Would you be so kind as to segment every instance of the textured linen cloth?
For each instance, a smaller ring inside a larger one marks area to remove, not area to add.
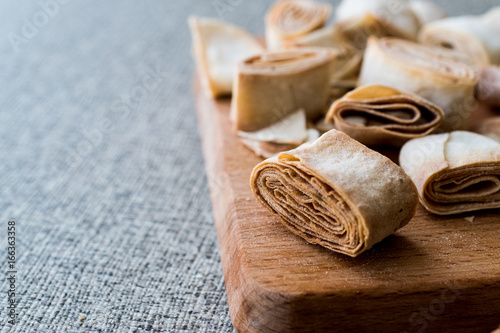
[[[264,35],[263,17],[271,1],[225,0],[196,1],[122,0],[52,0],[30,1],[1,1],[0,14],[0,248],[4,254],[0,255],[0,332],[234,332],[229,317],[222,272],[196,121],[191,85],[194,68],[190,54],[190,38],[186,20],[189,14],[219,18],[241,25],[256,34]],[[7,324],[7,223],[16,220],[17,325]],[[438,1],[452,13],[481,13],[499,1]]]

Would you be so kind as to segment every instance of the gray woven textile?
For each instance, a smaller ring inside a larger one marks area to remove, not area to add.
[[[0,5],[0,209],[0,248],[4,252],[7,246],[7,221],[16,220],[17,281],[16,286],[18,321],[14,327],[7,323],[7,261],[5,253],[0,255],[1,279],[0,308],[1,332],[232,332],[206,179],[191,90],[193,67],[190,55],[190,38],[186,23],[188,14],[218,17],[245,27],[256,34],[263,34],[263,16],[270,1],[212,0],[153,1],[43,0],[39,1],[2,1]],[[479,13],[499,1],[440,1],[453,13],[464,12]]]

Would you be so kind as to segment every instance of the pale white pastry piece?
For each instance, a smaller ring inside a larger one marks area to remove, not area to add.
[[[298,147],[298,145],[292,144],[287,144],[262,141],[251,140],[251,139],[240,138],[240,140],[245,146],[251,150],[258,156],[265,159],[270,158],[282,152]]]
[[[331,13],[331,4],[317,2],[310,0],[278,0],[271,8],[266,16],[266,45],[268,50],[274,51],[283,49],[286,44],[296,39],[324,26]]]
[[[231,112],[230,117],[236,130],[250,132],[259,130],[268,127],[300,109],[304,110],[309,121],[321,116],[326,110],[331,76],[331,70],[336,53],[328,49],[316,48],[300,48],[298,49],[275,52],[269,52],[247,59],[239,64],[233,90],[234,94],[231,104]]]
[[[444,117],[442,109],[430,102],[416,95],[402,92],[396,89],[379,85],[369,85],[360,87],[348,93],[332,105],[326,117],[327,122],[334,123],[336,128],[342,131],[365,145],[374,146],[382,145],[399,147],[411,139],[425,136],[433,132],[441,123]]]
[[[273,157],[282,152],[297,148],[297,147],[301,145],[292,144],[280,143],[261,141],[256,141],[242,138],[241,141],[258,156],[259,156],[265,159]],[[315,129],[307,129],[308,135],[306,142],[313,141],[317,139],[321,134]]]
[[[496,27],[500,26],[500,6],[499,6],[491,9],[482,16],[482,18],[486,23]]]
[[[404,145],[400,154],[400,165],[411,178],[417,187],[422,205],[430,212],[440,215],[448,215],[487,209],[500,208],[500,143],[485,136],[470,132],[460,131],[435,135],[412,140]]]
[[[243,138],[252,140],[270,142],[292,144],[299,145],[305,142],[308,137],[306,115],[302,109],[282,119],[268,127],[254,132],[249,132],[239,131],[238,135]]]
[[[423,26],[419,33],[419,41],[427,45],[438,46],[448,48],[459,51],[472,57],[479,63],[483,65],[494,64],[500,64],[500,25],[498,22],[490,21],[486,18],[479,16],[462,16],[458,17],[452,17],[432,22]]]
[[[393,38],[385,38],[379,39],[371,37],[365,54],[359,81],[359,85],[379,84],[395,88],[401,91],[416,94],[440,107],[445,112],[445,118],[440,128],[446,131],[461,129],[465,128],[475,101],[474,93],[477,77],[472,67],[453,59],[456,52],[449,50],[417,44],[412,42]]]
[[[421,26],[428,23],[444,18],[448,16],[446,12],[442,7],[431,1],[425,0],[414,0],[409,2],[409,5],[415,15],[418,19],[419,23]]]
[[[487,119],[486,119],[481,126],[479,130],[480,133],[493,139],[500,142],[500,117],[495,117]]]
[[[384,156],[368,148],[340,131],[331,130],[313,142],[304,144],[296,149],[282,153],[261,163],[254,168],[251,177],[251,186],[257,199],[270,211],[278,215],[285,226],[292,232],[313,244],[318,244],[333,251],[356,257],[407,224],[414,216],[418,202],[418,195],[414,184],[401,168]]]
[[[289,150],[297,147],[309,139],[309,135],[307,127],[306,115],[303,110],[300,110],[282,119],[269,127],[253,132],[238,131],[238,135],[243,143],[251,149],[258,155],[265,158],[268,158],[280,152]]]
[[[414,40],[416,39],[419,26],[419,22],[417,18],[408,3],[402,0],[343,0],[337,9],[336,16],[337,24],[343,26],[344,30],[351,30],[357,32],[354,34],[350,33],[350,39],[357,44],[355,39],[364,40],[370,35],[383,36],[391,36]],[[356,29],[348,29],[349,25],[357,27]]]
[[[480,70],[476,91],[477,99],[484,103],[491,105],[500,107],[500,66],[486,66]]]
[[[204,89],[209,96],[216,97],[231,94],[236,67],[238,62],[249,57],[262,53],[264,49],[255,38],[241,28],[216,20],[208,18],[201,18],[192,16],[188,20],[191,31],[193,42],[193,51],[196,63]]]
[[[315,128],[308,128],[307,131],[308,135],[307,142],[309,142],[317,140],[322,134],[323,133],[320,133],[319,129]]]

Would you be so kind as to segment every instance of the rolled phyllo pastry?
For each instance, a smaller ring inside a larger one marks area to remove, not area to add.
[[[434,2],[425,0],[414,0],[409,2],[409,6],[417,18],[421,26],[428,23],[444,18],[448,16],[445,10]]]
[[[266,42],[268,50],[279,50],[284,48],[285,44],[294,40],[324,26],[331,13],[331,4],[321,3],[309,0],[280,0],[274,4],[266,16]]]
[[[478,100],[486,104],[500,107],[500,67],[496,66],[487,66],[482,68],[479,75],[477,87],[476,92]]]
[[[236,129],[240,131],[252,132],[268,127],[300,109],[304,110],[308,119],[312,120],[325,113],[331,77],[331,69],[336,53],[326,49],[317,49],[309,48],[267,53],[247,59],[239,64],[234,85],[234,93],[231,106],[231,119]]]
[[[421,45],[408,41],[392,38],[378,39],[371,37],[365,54],[360,76],[360,85],[380,84],[392,87],[404,92],[412,93],[418,95],[443,109],[445,118],[440,128],[446,131],[461,129],[465,127],[475,101],[474,92],[477,80],[474,70],[469,66],[452,58],[461,56],[459,53],[449,50]]]
[[[500,117],[495,117],[487,119],[486,119],[481,126],[479,130],[480,133],[493,139],[500,142]]]
[[[428,135],[440,125],[444,117],[442,109],[430,102],[416,95],[402,92],[393,88],[379,85],[370,85],[361,87],[347,94],[332,105],[326,117],[326,121],[334,123],[335,127],[362,143],[370,146],[385,145],[399,147],[411,139],[422,137]]]
[[[333,65],[331,82],[333,86],[341,85],[346,82],[352,83],[357,81],[362,61],[363,53],[350,44],[343,35],[337,26],[328,26],[330,27],[325,27],[297,39],[287,45],[288,48],[297,47],[319,47],[331,49],[337,53]]]
[[[231,94],[236,66],[239,61],[261,53],[263,49],[256,39],[241,28],[214,19],[191,17],[188,20],[193,40],[193,51],[197,67],[203,87],[206,93],[213,97]]]
[[[368,148],[340,131],[331,130],[312,143],[307,143],[296,149],[278,155],[261,163],[255,167],[251,176],[251,186],[257,199],[268,209],[279,216],[282,222],[289,230],[313,244],[318,244],[333,251],[356,257],[407,224],[414,215],[418,204],[418,196],[415,186],[401,168],[384,156]]]
[[[345,48],[351,47],[348,40],[346,40],[337,26],[327,26],[295,39],[285,43],[286,49],[298,47],[320,47],[333,48],[337,50],[341,50]]]
[[[479,16],[461,16],[459,17],[452,17],[432,22],[423,26],[419,33],[419,41],[427,45],[438,46],[447,48],[459,51],[472,57],[479,63],[483,65],[496,64],[500,64],[500,25],[491,23]]]
[[[337,23],[341,26],[349,38],[356,44],[362,44],[370,34],[380,37],[385,36],[391,36],[414,40],[416,39],[419,26],[419,21],[408,4],[404,1],[400,0],[343,0],[337,9],[336,16]]]
[[[447,215],[487,209],[500,208],[500,143],[487,137],[470,132],[458,131],[411,140],[404,145],[400,154],[400,165],[411,178],[417,187],[422,205],[430,212],[440,215]]]

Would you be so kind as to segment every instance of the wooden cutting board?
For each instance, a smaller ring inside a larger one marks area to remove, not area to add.
[[[226,286],[230,315],[237,332],[492,332],[500,323],[500,210],[449,217],[440,217],[427,213],[421,206],[410,224],[357,258],[351,258],[310,244],[287,230],[276,217],[257,202],[249,186],[249,177],[254,166],[261,161],[236,138],[229,121],[230,99],[215,101],[205,96],[196,79],[193,90],[197,101],[198,117]],[[482,109],[472,122],[475,127],[489,110]]]

